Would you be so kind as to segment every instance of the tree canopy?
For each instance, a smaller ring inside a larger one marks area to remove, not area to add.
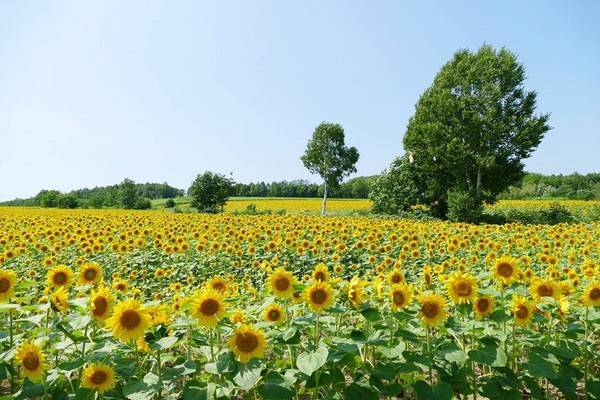
[[[231,193],[234,184],[233,180],[221,174],[206,171],[202,174],[198,174],[188,190],[188,194],[191,198],[191,206],[202,212],[206,212],[213,213],[221,211]]]

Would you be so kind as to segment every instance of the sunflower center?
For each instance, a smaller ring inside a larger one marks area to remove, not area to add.
[[[324,304],[327,300],[328,296],[326,291],[322,289],[317,289],[312,292],[310,297],[311,297],[312,302],[318,305]]]
[[[404,304],[405,298],[404,294],[401,292],[398,291],[393,293],[393,301],[396,305],[400,306]]]
[[[399,274],[395,274],[391,276],[391,281],[395,284],[401,283],[402,279],[400,275]]]
[[[53,277],[53,282],[58,285],[63,285],[65,284],[67,280],[67,274],[61,271],[62,272],[57,272]]]
[[[91,281],[95,279],[97,275],[97,273],[95,269],[89,269],[85,271],[84,275],[86,280]]]
[[[241,333],[237,335],[236,342],[237,348],[241,351],[245,353],[250,353],[255,350],[258,346],[258,339],[253,333],[247,332],[245,333]]]
[[[497,268],[498,274],[502,276],[507,278],[512,276],[513,272],[513,268],[511,264],[504,262],[503,262],[499,264]]]
[[[268,314],[269,320],[274,321],[278,321],[280,318],[280,313],[278,310],[274,309],[271,309]]]
[[[539,296],[544,297],[551,297],[553,294],[553,289],[549,285],[543,284],[538,287],[538,292]]]
[[[219,282],[216,282],[212,284],[212,288],[217,291],[222,292],[225,290],[225,285],[223,283]]]
[[[98,296],[100,297],[96,297],[93,301],[94,307],[93,311],[94,315],[99,316],[100,316],[104,315],[108,308],[108,302],[106,298],[104,297]]]
[[[34,371],[38,369],[40,365],[40,361],[38,356],[36,353],[32,352],[28,352],[23,359],[22,363],[25,369],[26,369],[30,371]]]
[[[125,284],[121,283],[119,283],[116,285],[116,289],[120,291],[124,291],[125,289]]]
[[[483,312],[487,311],[489,307],[489,300],[485,298],[484,298],[477,300],[477,307],[478,311]]]
[[[284,291],[288,289],[290,285],[290,284],[289,280],[285,277],[280,277],[275,280],[274,284],[277,290],[282,291]]]
[[[119,320],[122,327],[128,330],[132,330],[138,327],[141,322],[141,318],[139,313],[135,310],[125,310],[121,315]]]
[[[472,293],[472,288],[470,283],[466,281],[459,281],[455,287],[456,289],[456,293],[460,296],[465,296],[463,297],[470,296]]]
[[[524,305],[519,305],[515,314],[517,318],[521,319],[525,319],[528,317],[529,313],[529,312],[528,308]]]
[[[202,314],[209,316],[216,314],[219,309],[219,302],[213,299],[206,299],[201,303],[200,310]]]
[[[0,277],[0,293],[6,293],[10,288],[10,282],[6,277],[2,277],[1,279]]]
[[[107,381],[108,377],[108,374],[104,371],[100,370],[95,370],[97,371],[94,371],[90,378],[91,382],[95,384],[96,385],[100,385]]]
[[[590,291],[589,298],[592,300],[596,300],[600,299],[600,288],[596,287]]]
[[[434,318],[439,315],[439,307],[437,303],[427,301],[422,304],[421,308],[421,312],[428,318]]]
[[[319,281],[325,281],[325,274],[323,272],[319,271],[320,272],[316,272],[315,277],[316,280]]]

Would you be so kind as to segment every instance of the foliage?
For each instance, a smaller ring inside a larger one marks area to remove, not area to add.
[[[595,399],[600,395],[600,330],[600,248],[599,223],[547,226],[506,225],[498,226],[382,218],[181,214],[116,210],[68,210],[0,207],[0,371],[4,398],[146,399],[247,398],[278,399],[451,399],[455,398],[520,399]],[[133,300],[148,323],[135,341],[121,341],[115,334],[114,321],[138,322],[118,310]],[[225,311],[214,326],[204,325],[196,315],[207,293],[222,301]],[[243,362],[235,343],[254,348],[260,342],[236,337],[242,331],[264,334],[264,350]],[[106,376],[88,374],[101,364],[115,373],[102,394],[92,385]],[[311,307],[329,292],[333,297],[331,306],[316,314]],[[25,377],[25,367],[44,366],[33,381]],[[266,309],[278,309],[281,322],[267,319]],[[112,307],[105,308],[97,295],[108,296]],[[310,293],[321,286],[329,290],[311,298]],[[66,270],[71,278],[55,279],[51,277]],[[290,276],[291,285],[281,285],[280,277]],[[41,357],[19,350],[37,348]],[[121,312],[121,318],[99,319]],[[65,301],[57,302],[58,291]]]
[[[167,200],[164,205],[165,208],[174,208],[176,204],[174,200],[172,199],[167,199]]]
[[[584,175],[576,173],[568,175],[545,175],[534,173],[527,173],[519,184],[510,187],[498,197],[505,199],[519,199],[534,198],[563,197],[576,200],[583,200],[600,199],[600,173],[591,173]]]
[[[406,152],[416,171],[412,176],[424,190],[422,194],[429,206],[441,216],[447,215],[448,196],[450,192],[474,193],[476,203],[495,201],[497,195],[519,180],[523,174],[522,159],[529,157],[550,128],[547,123],[549,115],[535,115],[536,93],[524,89],[525,70],[514,54],[504,48],[498,51],[485,44],[475,53],[465,50],[458,51],[450,61],[437,74],[432,85],[423,93],[409,122],[403,141]]]
[[[448,191],[448,209],[447,218],[451,221],[460,222],[460,221],[476,223],[480,220],[483,209],[483,205],[478,201],[475,193],[459,191]]]
[[[392,214],[400,214],[406,212],[413,206],[421,202],[420,191],[416,184],[418,180],[413,178],[414,169],[407,158],[403,157],[394,160],[388,170],[383,172],[372,184],[369,196],[373,203],[373,210],[375,213]]]
[[[354,147],[347,147],[345,144],[345,137],[344,130],[341,125],[333,123],[322,122],[315,129],[311,138],[308,143],[304,154],[301,158],[304,165],[311,173],[319,175],[323,180],[323,204],[322,213],[324,214],[326,210],[326,203],[328,192],[328,187],[337,187],[344,177],[356,171],[356,164],[359,158],[358,150]]]
[[[191,198],[191,206],[202,212],[206,212],[213,213],[222,211],[225,204],[232,191],[233,184],[233,180],[221,174],[208,171],[202,174],[198,174],[196,178],[188,190],[188,194]]]

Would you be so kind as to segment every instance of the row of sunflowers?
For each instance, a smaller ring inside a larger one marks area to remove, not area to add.
[[[52,210],[0,208],[0,398],[93,399],[383,399],[445,399],[600,398],[600,252],[600,223],[547,226],[505,225],[500,226],[353,217],[199,215],[97,210]]]

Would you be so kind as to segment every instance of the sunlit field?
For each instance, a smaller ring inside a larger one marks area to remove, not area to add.
[[[583,398],[586,389],[591,399],[600,396],[599,365],[600,223],[547,226],[476,225],[355,217],[209,215],[109,210],[75,210],[0,208],[1,392],[27,398],[39,398],[45,393],[55,398],[160,399],[230,398],[301,399],[317,396],[334,399],[429,398],[445,399],[481,396],[491,399],[520,398]]]

